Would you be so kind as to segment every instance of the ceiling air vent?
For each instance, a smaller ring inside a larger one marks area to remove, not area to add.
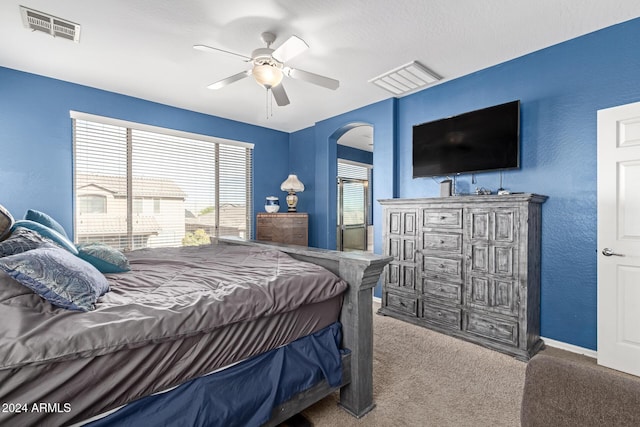
[[[437,81],[441,80],[441,77],[429,70],[417,61],[415,61],[392,70],[374,78],[368,81],[396,95],[403,95],[423,88]]]
[[[54,37],[59,37],[77,42],[79,42],[80,32],[80,25],[72,22],[55,17],[51,15],[21,6],[20,7],[23,23],[25,27],[34,31],[39,31],[47,33]]]

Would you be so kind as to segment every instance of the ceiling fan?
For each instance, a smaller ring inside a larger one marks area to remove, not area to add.
[[[216,82],[208,86],[209,89],[218,89],[249,76],[253,76],[256,82],[266,89],[271,91],[278,106],[287,106],[290,102],[282,83],[283,76],[304,81],[334,90],[339,87],[339,81],[334,79],[309,72],[285,66],[285,63],[309,48],[305,41],[294,35],[285,41],[281,46],[274,50],[270,47],[277,37],[271,32],[263,32],[261,38],[267,47],[255,49],[250,56],[240,54],[217,48],[204,45],[193,45],[194,50],[221,52],[233,55],[241,58],[246,62],[252,63],[252,68]]]

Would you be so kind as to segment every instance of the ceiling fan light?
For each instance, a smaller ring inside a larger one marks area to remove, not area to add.
[[[258,65],[254,66],[252,74],[258,84],[268,89],[276,86],[280,84],[283,78],[283,74],[280,69],[270,65],[266,64],[262,65]]]

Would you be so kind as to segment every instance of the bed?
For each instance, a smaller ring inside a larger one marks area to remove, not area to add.
[[[343,253],[326,250],[221,238],[213,245],[196,248],[169,248],[135,251],[127,254],[131,272],[105,275],[111,290],[97,300],[94,311],[80,312],[58,308],[43,300],[2,270],[0,280],[0,425],[140,425],[143,419],[155,425],[227,425],[276,425],[339,389],[341,407],[357,418],[373,409],[372,380],[372,290],[389,258],[366,253]],[[240,397],[249,394],[252,406],[239,405]]]

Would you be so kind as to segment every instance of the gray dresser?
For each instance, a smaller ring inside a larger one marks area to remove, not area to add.
[[[383,207],[384,225],[383,233],[384,254],[393,256],[394,260],[386,267],[383,284],[382,303],[379,313],[420,325],[512,355],[526,361],[537,352],[543,344],[539,337],[541,204],[546,200],[546,196],[531,194],[512,194],[508,195],[478,195],[437,198],[379,200]]]

